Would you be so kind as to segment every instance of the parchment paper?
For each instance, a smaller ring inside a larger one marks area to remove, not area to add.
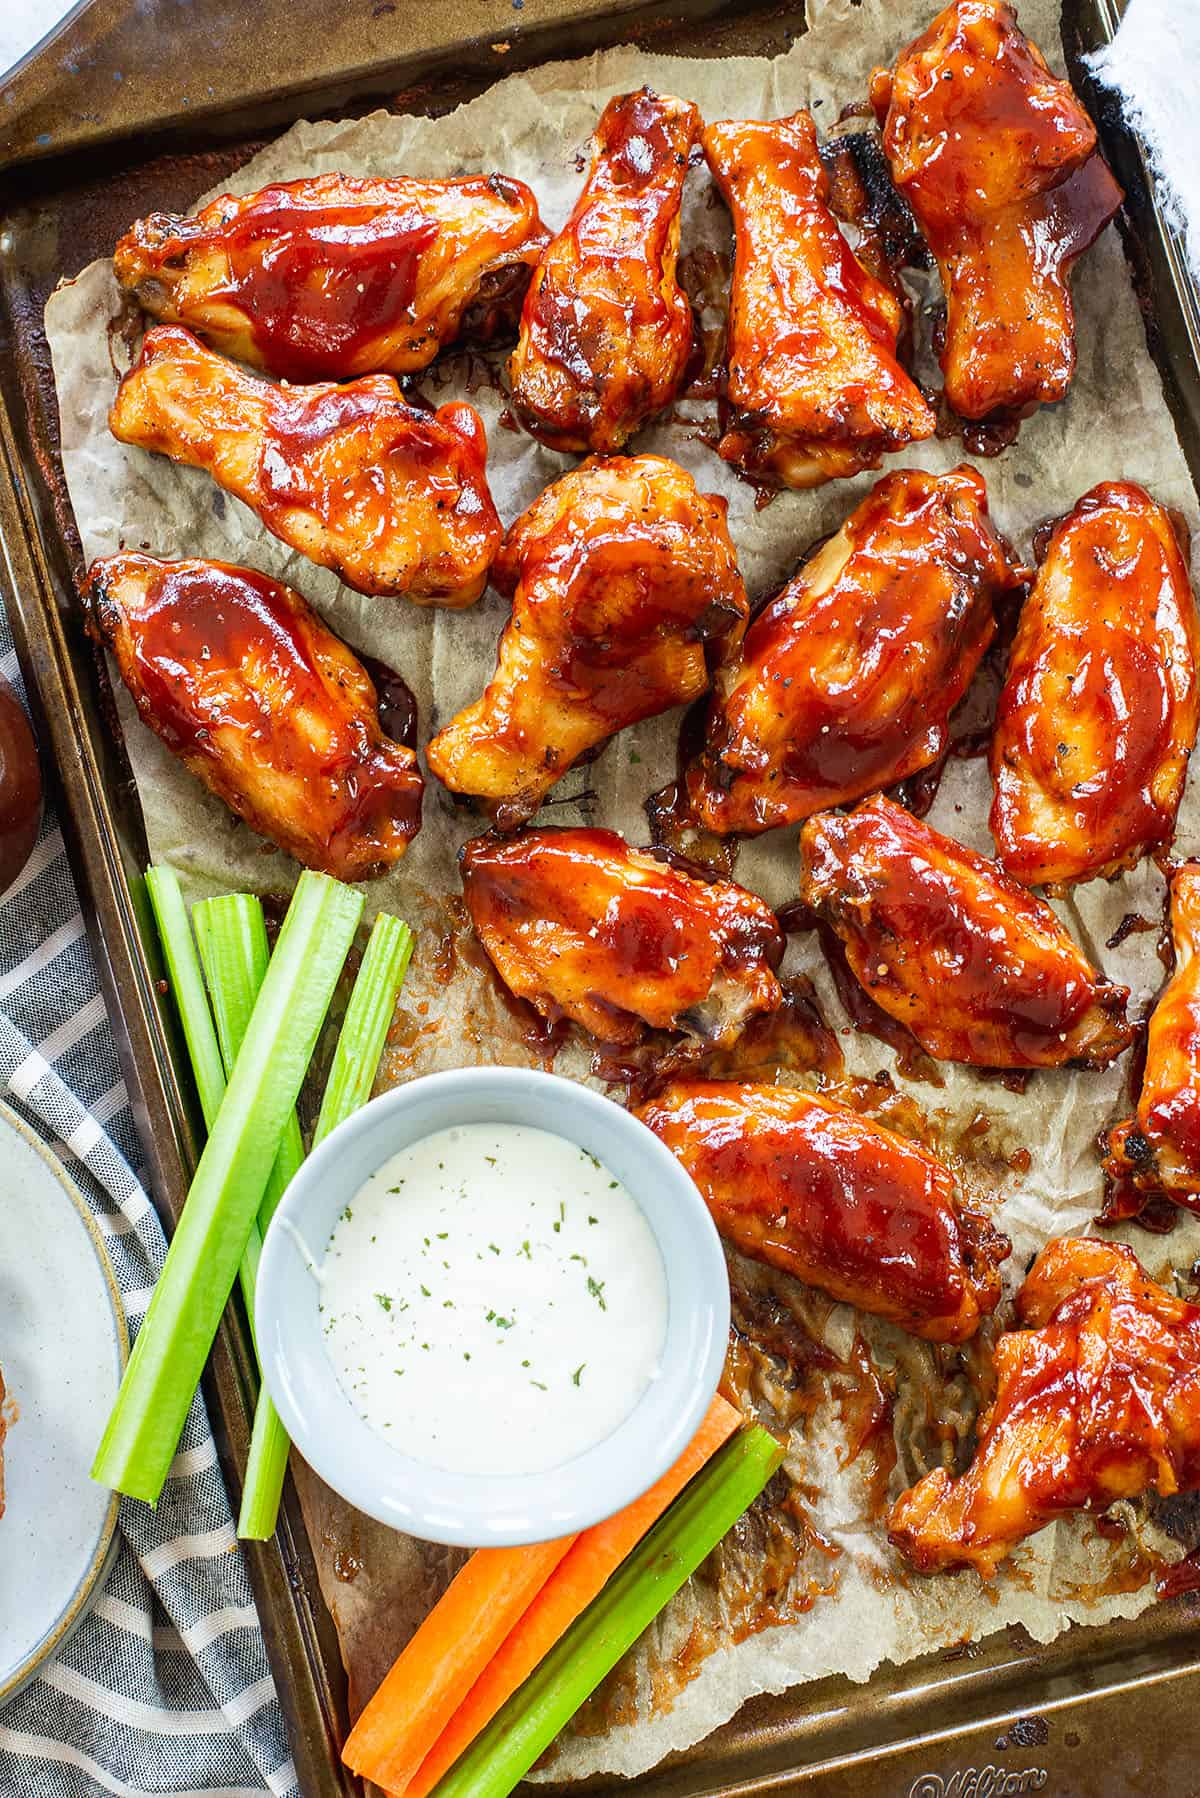
[[[804,1526],[783,1540],[760,1512],[675,1603],[564,1740],[549,1769],[556,1776],[638,1771],[724,1722],[747,1697],[838,1671],[861,1681],[877,1666],[1019,1622],[1043,1641],[1074,1622],[1137,1612],[1154,1590],[1136,1541],[1161,1538],[1143,1518],[1123,1546],[1102,1540],[1086,1518],[1042,1531],[986,1591],[973,1574],[904,1580],[879,1524],[879,1473],[849,1454],[856,1329],[897,1393],[892,1491],[966,1440],[975,1408],[969,1368],[776,1277],[770,1289],[843,1363],[798,1391],[759,1372],[753,1396],[767,1417],[790,1424],[790,1497],[802,1494]],[[811,0],[812,28],[784,58],[703,61],[616,51],[510,78],[443,120],[395,117],[297,125],[226,184],[236,192],[318,171],[446,175],[498,168],[531,183],[551,227],[563,222],[580,183],[577,159],[605,99],[644,82],[694,98],[707,118],[780,115],[806,103],[823,131],[930,17],[933,0]],[[205,476],[116,443],[105,417],[128,352],[111,265],[102,261],[56,292],[47,309],[70,493],[88,559],[128,543],[166,556],[205,555],[244,562],[295,584],[351,644],[396,666],[417,693],[423,740],[484,686],[506,609],[494,593],[469,612],[448,614],[357,595],[279,544]],[[996,521],[1027,554],[1032,530],[1102,478],[1133,477],[1197,524],[1196,499],[1160,389],[1116,233],[1111,227],[1075,273],[1080,367],[1068,400],[1023,425],[1017,445],[983,466]],[[888,1071],[950,1142],[981,1111],[988,1125],[965,1178],[973,1200],[991,1210],[1014,1241],[1010,1288],[1048,1237],[1087,1229],[1100,1203],[1096,1132],[1128,1110],[1127,1071],[1039,1073],[1023,1094],[948,1066],[941,1087],[905,1077],[880,1042],[850,1033],[821,959],[799,938],[787,965],[810,974],[854,1074]],[[482,826],[430,780],[423,829],[405,862],[367,896],[407,916],[421,934],[384,1080],[455,1064],[534,1059],[455,917],[455,848]],[[361,1703],[405,1638],[446,1561],[357,1518],[310,1478],[304,1490],[321,1569]],[[296,870],[204,794],[124,704],[124,724],[154,857],[178,867],[193,897],[234,887],[286,891]],[[634,446],[671,454],[730,502],[730,524],[752,599],[779,585],[815,538],[836,527],[877,476],[780,497],[764,509],[687,425],[655,425]],[[559,792],[594,796],[547,813],[554,822],[601,821],[645,841],[644,799],[673,776],[677,716],[624,732],[593,767],[565,779]],[[1143,1012],[1163,978],[1150,933],[1104,948],[1124,913],[1159,914],[1162,878],[1146,865],[1113,884],[1088,884],[1059,909],[1109,975],[1132,986],[1132,1014]],[[504,397],[488,363],[459,356],[423,382],[432,399],[468,395],[487,420],[493,493],[507,522],[568,462],[500,423]],[[931,817],[933,824],[990,854],[984,765],[951,762]],[[736,875],[776,904],[796,896],[796,832],[775,832],[743,848]],[[729,225],[702,167],[688,175],[682,245],[729,252]],[[1154,1275],[1189,1266],[1200,1249],[1200,1229],[1185,1221],[1168,1237],[1130,1236]],[[1057,68],[1063,66],[1054,0],[1025,0],[1021,21]],[[1200,801],[1193,778],[1181,817],[1180,849],[1200,851]],[[959,444],[921,444],[908,461],[943,470],[963,457]],[[577,1045],[559,1054],[558,1071],[586,1076],[589,1056]],[[766,1568],[777,1570],[768,1606],[761,1601]],[[1007,1165],[1015,1150],[1029,1151],[1027,1172]]]

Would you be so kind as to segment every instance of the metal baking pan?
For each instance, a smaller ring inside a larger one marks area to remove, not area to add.
[[[80,556],[57,454],[57,416],[41,314],[52,287],[110,249],[129,221],[154,207],[184,208],[290,120],[388,103],[402,110],[442,111],[513,69],[622,40],[699,55],[779,53],[803,30],[803,8],[733,0],[463,0],[450,12],[378,0],[332,9],[321,0],[259,0],[252,10],[212,0],[92,0],[12,75],[0,94],[0,580],[47,757],[57,771],[57,800],[158,1204],[168,1227],[180,1208],[195,1155],[194,1100],[171,1020],[159,1001],[157,963],[141,888],[146,841],[103,664],[85,637],[74,591]],[[884,1665],[865,1687],[834,1678],[752,1702],[713,1736],[636,1781],[641,1798],[801,1789],[836,1798],[990,1798],[1035,1791],[1091,1798],[1149,1790],[1179,1798],[1200,1792],[1200,1598],[1182,1595],[1127,1623],[1069,1632],[1045,1648],[1015,1630],[899,1668]],[[248,1550],[249,1568],[306,1798],[355,1793],[336,1750],[345,1728],[345,1686],[334,1632],[319,1593],[297,1501],[289,1486],[277,1540]],[[1066,0],[1067,50],[1129,199],[1122,225],[1144,305],[1148,331],[1193,475],[1200,484],[1200,297],[1188,280],[1180,247],[1160,216],[1139,149],[1082,74],[1078,57],[1111,37],[1121,13],[1115,0]],[[226,1477],[236,1497],[246,1449],[254,1375],[245,1319],[231,1306],[207,1375],[207,1393]]]

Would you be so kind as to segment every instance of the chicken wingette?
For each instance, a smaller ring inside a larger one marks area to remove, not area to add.
[[[1018,624],[990,750],[994,788],[990,827],[1004,868],[1026,884],[1060,886],[1120,871],[1171,840],[1200,713],[1200,618],[1188,573],[1186,548],[1168,511],[1132,482],[1108,482],[1091,489],[1056,526]]]
[[[1175,969],[1158,998],[1149,1021],[1140,1093],[1134,1115],[1109,1135],[1105,1172],[1114,1181],[1127,1180],[1143,1192],[1162,1194],[1187,1207],[1200,1210],[1200,863],[1190,861],[1175,870],[1170,880],[1170,920]]]
[[[823,813],[809,820],[801,832],[801,898],[839,936],[854,977],[886,1014],[904,1024],[925,1050],[938,1059],[999,1068],[1105,1066],[1130,1044],[1134,1033],[1124,1014],[1129,989],[1108,983],[1095,971],[1050,907],[993,863],[942,834],[887,799],[876,797],[847,814]]]
[[[991,523],[983,477],[965,465],[942,477],[910,469],[884,476],[834,535],[821,544],[789,584],[754,617],[738,654],[732,651],[719,668],[702,754],[686,775],[690,811],[705,827],[720,834],[752,834],[794,822],[897,782],[938,760],[948,744],[948,722],[995,634],[994,602],[1024,577]]]
[[[379,722],[375,687],[363,666],[292,589],[249,569],[203,560],[167,562],[142,553],[125,552],[94,561],[83,590],[93,632],[111,651],[142,720],[200,781],[251,827],[304,865],[350,882],[379,875],[400,858],[420,827],[423,782],[413,750],[384,736]]]
[[[498,173],[432,181],[407,177],[364,178],[328,173],[270,186],[245,196],[221,195],[190,217],[156,212],[132,225],[113,252],[116,277],[154,318],[188,327],[221,352],[291,381],[344,380],[374,372],[406,374],[425,368],[444,347],[461,339],[485,343],[514,328],[531,270],[548,239],[530,188]]]
[[[733,1040],[751,1016],[776,1009],[783,995],[775,971],[785,948],[777,918],[762,899],[727,880],[704,881],[630,847],[613,831],[587,828],[525,830],[507,841],[486,837],[466,844],[460,855],[464,895],[474,928],[506,986],[552,1022],[568,1017],[605,1042],[627,1045],[639,1040],[644,1026],[682,1031],[722,1045]]]
[[[999,1267],[1011,1245],[984,1217],[960,1205],[952,1172],[924,1147],[829,1099],[785,1086],[687,1079],[670,1083],[637,1113],[672,1150],[696,1183],[722,1236],[739,1250],[930,1341],[962,1342],[973,1334],[1001,1296]]]
[[[486,481],[486,433],[477,411],[465,402],[445,405],[432,414],[407,403],[393,377],[373,374],[346,385],[278,386],[246,372],[204,345],[183,326],[160,325],[147,332],[139,359],[122,379],[109,417],[117,439],[209,473],[218,485],[251,508],[271,533],[361,592],[459,608],[479,597],[503,533]]]
[[[970,1565],[987,1579],[1019,1542],[1067,1512],[1098,1510],[1153,1489],[1164,1497],[1200,1487],[1200,1307],[1178,1298],[1150,1280],[1129,1247],[1097,1240],[1057,1238],[1040,1253],[1017,1296],[1017,1328],[1000,1336],[995,1347],[996,1396],[980,1420],[974,1460],[959,1478],[938,1467],[900,1497],[889,1514],[889,1535],[906,1558],[921,1572]]]

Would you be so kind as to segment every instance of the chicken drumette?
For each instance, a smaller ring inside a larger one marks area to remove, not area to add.
[[[1156,1004],[1148,1026],[1144,1069],[1136,1114],[1110,1133],[1105,1171],[1112,1180],[1128,1180],[1145,1193],[1161,1193],[1187,1207],[1200,1210],[1200,863],[1190,862],[1175,870],[1170,883],[1170,916],[1175,968]]]
[[[118,243],[113,259],[117,278],[155,318],[191,328],[222,352],[293,381],[342,380],[373,372],[408,373],[426,367],[444,346],[462,337],[485,342],[515,325],[530,272],[549,238],[526,184],[495,174],[439,180],[322,175],[271,186],[246,196],[221,195],[191,218],[157,212],[137,222]]]
[[[941,834],[890,801],[878,796],[847,814],[825,813],[808,821],[802,832],[801,898],[839,935],[853,975],[882,1009],[907,1027],[928,1054],[941,1059],[994,1067],[1105,1066],[1131,1042],[1133,1033],[1124,1016],[1128,989],[1107,983],[1090,965],[1049,906],[984,858]]]
[[[917,219],[941,271],[947,309],[942,361],[947,401],[966,420],[1017,419],[1065,395],[1075,364],[1074,321],[1069,281],[1072,265],[1118,209],[1122,193],[1097,150],[1095,128],[1067,82],[1052,75],[1040,53],[1018,28],[1015,11],[1002,0],[954,0],[902,54],[893,72],[876,70],[871,91],[894,181]]]
[[[252,570],[209,561],[166,562],[128,551],[94,562],[83,590],[94,632],[111,650],[142,719],[204,784],[255,830],[307,866],[352,882],[379,874],[402,856],[420,826],[423,781],[412,750],[382,735],[374,686],[365,669],[293,590]]]
[[[802,110],[787,119],[719,123],[705,129],[702,140],[708,163],[734,217],[736,244],[728,327],[728,399],[732,413],[719,445],[720,454],[764,483],[803,488],[878,465],[882,454],[933,435],[936,417],[895,356],[903,309],[894,292],[862,266],[846,241],[829,206],[829,180],[820,158],[812,116]]]
[[[759,897],[726,880],[703,881],[628,846],[614,831],[581,828],[527,830],[506,841],[487,837],[466,844],[460,856],[464,893],[474,927],[506,986],[551,1021],[569,1017],[605,1042],[627,1045],[639,1040],[644,1026],[683,1031],[722,1044],[732,1040],[751,1016],[777,1008],[782,994],[774,969],[783,955],[783,938],[773,912]]]
[[[995,1347],[996,1397],[980,1421],[978,1446],[971,1467],[957,1479],[939,1467],[899,1498],[888,1517],[890,1538],[913,1565],[924,1572],[969,1564],[988,1578],[1016,1544],[1066,1512],[1104,1508],[1152,1489],[1164,1496],[1200,1487],[1200,1308],[1177,1298],[1150,1280],[1129,1248],[1095,1240],[1058,1238],[1039,1254],[1017,1298],[1019,1329],[1001,1335]]]
[[[990,822],[1000,861],[1025,884],[1058,886],[1120,871],[1171,839],[1200,712],[1196,678],[1200,647],[1200,624],[1185,555],[1169,513],[1132,482],[1103,483],[1084,496],[1053,532],[1032,593],[1023,609],[998,710],[990,759],[995,789]]]
[[[748,605],[725,522],[726,500],[699,493],[689,473],[664,458],[591,458],[549,487],[513,525],[493,570],[494,585],[513,596],[513,612],[500,640],[496,673],[480,700],[457,715],[428,745],[428,764],[449,789],[483,799],[504,826],[528,819],[563,772],[621,728],[700,696],[709,683],[706,649],[743,626]]]
[[[120,440],[208,471],[220,486],[253,509],[270,532],[363,593],[403,595],[417,602],[463,607],[479,597],[503,533],[486,481],[486,439],[480,415],[467,403],[447,404],[433,414],[407,404],[392,376],[370,375],[344,386],[279,387],[247,373],[203,345],[182,326],[161,325],[147,332],[139,359],[121,382],[110,415],[110,428]]]
[[[698,1186],[722,1236],[743,1253],[777,1267],[835,1296],[930,1340],[960,1342],[970,1337],[1001,1296],[998,1268],[1011,1247],[983,1216],[959,1207],[952,1173],[927,1149],[830,1100],[784,1086],[683,1080],[671,1084],[638,1113],[674,1152]]]
[[[610,100],[595,129],[588,180],[565,227],[544,252],[529,284],[510,368],[513,407],[528,430],[551,447],[571,451],[614,451],[672,399],[682,382],[692,342],[691,308],[676,279],[682,188],[701,117],[691,103],[645,89]]]
[[[721,833],[753,834],[798,820],[896,782],[936,761],[946,749],[949,715],[963,695],[994,633],[993,601],[1024,577],[990,523],[984,482],[974,469],[964,466],[942,477],[907,469],[883,478],[835,535],[822,544],[787,587],[756,616],[746,633],[740,658],[731,655],[718,673],[703,753],[688,775],[689,808],[708,829]]]

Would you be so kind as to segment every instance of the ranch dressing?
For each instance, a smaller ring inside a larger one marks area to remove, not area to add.
[[[443,1470],[497,1475],[538,1473],[561,1465],[611,1435],[657,1373],[667,1322],[666,1281],[656,1240],[637,1203],[601,1162],[563,1137],[522,1124],[467,1124],[440,1131],[396,1153],[362,1185],[334,1226],[321,1274],[324,1342],[343,1389],[365,1422],[404,1452]]]

